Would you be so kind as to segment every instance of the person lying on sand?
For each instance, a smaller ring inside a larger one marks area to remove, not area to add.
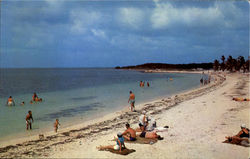
[[[126,123],[126,130],[122,133],[123,137],[129,141],[135,141],[136,139],[136,131],[134,129],[130,128],[130,124]]]
[[[245,127],[247,126],[244,124],[242,124],[241,127],[241,129],[237,135],[231,137],[229,136],[228,136],[224,138],[228,139],[229,143],[230,142],[234,141],[232,142],[243,144],[241,145],[247,144],[247,146],[250,146],[249,143],[249,129]]]
[[[60,126],[59,119],[56,119],[55,123],[54,124],[54,131],[57,132],[58,128],[59,124]]]
[[[141,132],[140,137],[144,138],[153,139],[163,140],[164,138],[159,135],[158,136],[156,132],[146,132],[145,130]]]
[[[122,149],[122,148],[126,148],[124,143],[124,139],[122,133],[119,132],[117,135],[118,138],[116,140],[116,145],[101,146],[97,147],[98,150],[102,150],[109,149],[110,148],[115,150],[119,150],[120,153]]]
[[[250,101],[250,99],[248,98],[234,98],[231,100],[240,101]]]

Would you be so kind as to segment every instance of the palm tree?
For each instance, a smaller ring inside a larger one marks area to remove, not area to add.
[[[231,55],[229,55],[228,59],[227,57],[226,65],[227,71],[228,69],[231,73],[233,69],[233,59]]]
[[[246,69],[249,73],[249,66],[250,60],[250,56],[249,56],[247,61],[245,62],[244,67],[244,73],[245,71]]]
[[[219,61],[218,60],[214,60],[214,64],[213,68],[214,66],[214,71],[217,71],[219,68]]]
[[[240,70],[243,66],[244,71],[245,69],[244,68],[245,60],[243,56],[239,56],[237,59],[237,66],[236,70],[239,71],[240,71]]]
[[[224,73],[225,67],[225,57],[226,56],[222,55],[221,60],[222,60],[221,67],[221,68]]]

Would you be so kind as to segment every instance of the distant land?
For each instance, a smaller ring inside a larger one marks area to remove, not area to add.
[[[146,63],[144,64],[132,66],[126,66],[122,67],[118,66],[114,68],[117,69],[157,69],[174,70],[206,70],[213,69],[213,63],[198,63],[182,64],[174,64],[158,63]]]

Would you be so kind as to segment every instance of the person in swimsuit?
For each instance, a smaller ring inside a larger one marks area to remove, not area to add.
[[[101,146],[97,147],[97,149],[101,150],[110,149],[119,150],[120,153],[123,147],[125,149],[126,148],[124,143],[124,139],[122,135],[123,134],[119,132],[117,135],[118,138],[116,138],[116,145]]]
[[[155,132],[146,132],[145,130],[141,129],[142,131],[140,135],[140,137],[144,138],[153,139],[163,140],[164,138],[159,135]]]
[[[15,103],[12,97],[13,96],[10,96],[7,101],[7,106],[15,106]]]
[[[32,124],[30,123],[34,123],[33,122],[32,112],[29,110],[27,115],[26,118],[26,128],[28,131],[29,127],[31,131],[32,128]],[[32,119],[32,122],[31,121]]]
[[[42,102],[42,98],[39,98],[35,92],[32,97],[32,100],[36,102]]]
[[[60,119],[56,119],[55,123],[54,124],[54,131],[57,132],[59,125],[60,125],[59,120]]]
[[[131,90],[130,92],[130,96],[128,100],[128,104],[129,102],[131,106],[131,110],[132,112],[135,111],[135,104],[134,106],[135,102],[135,96]]]
[[[150,85],[148,81],[147,83],[147,87],[150,87]]]
[[[135,141],[136,139],[136,131],[130,127],[130,124],[126,123],[125,127],[126,125],[126,130],[122,133],[123,137],[129,141]]]
[[[244,124],[241,125],[241,130],[239,131],[237,135],[230,137],[228,136],[224,138],[228,139],[228,141],[231,141],[229,142],[233,141],[241,144],[241,143],[245,144],[249,147],[250,146],[249,143],[249,129],[245,127],[247,126]]]

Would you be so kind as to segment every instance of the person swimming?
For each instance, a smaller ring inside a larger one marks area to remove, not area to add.
[[[32,101],[38,102],[42,102],[42,98],[39,98],[35,92],[32,97]]]
[[[7,106],[15,106],[15,103],[12,97],[13,96],[10,96],[7,101]]]

